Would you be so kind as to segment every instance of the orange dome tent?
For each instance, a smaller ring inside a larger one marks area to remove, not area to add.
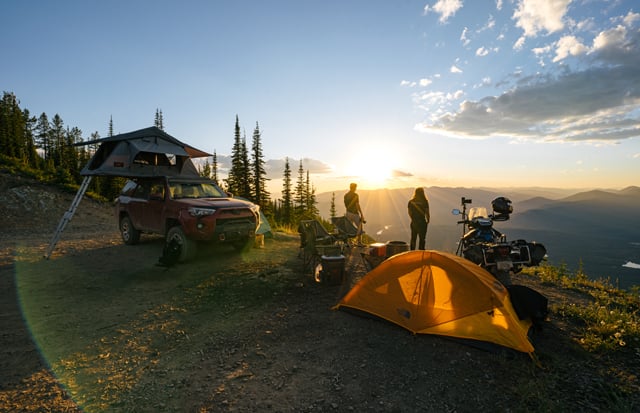
[[[364,276],[334,308],[347,307],[367,312],[399,325],[415,333],[440,335],[489,342],[530,354],[535,351],[527,336],[527,332],[532,323],[528,320],[520,320],[513,308],[506,288],[484,269],[465,259],[449,253],[430,250],[424,251],[420,250],[401,253],[390,257]]]

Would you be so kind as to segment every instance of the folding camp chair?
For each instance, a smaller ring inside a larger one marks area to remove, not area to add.
[[[315,268],[321,261],[322,256],[336,256],[341,254],[341,246],[336,243],[337,239],[325,229],[319,221],[315,220],[302,220],[299,225],[298,230],[301,242],[300,247],[305,271],[313,272]]]
[[[350,248],[351,246],[355,245],[355,239],[357,238],[359,229],[354,225],[354,223],[345,216],[341,216],[339,217],[332,217],[331,220],[337,233],[333,236],[338,240],[338,242],[345,246]]]

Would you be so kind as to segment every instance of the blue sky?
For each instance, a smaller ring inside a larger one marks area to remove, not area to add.
[[[216,153],[222,162],[231,151],[236,114],[250,144],[254,127],[259,122],[265,158],[269,161],[272,190],[279,192],[285,156],[296,172],[301,158],[317,191],[344,191],[353,180],[363,189],[423,186],[598,188],[621,188],[640,183],[640,7],[633,1],[508,0],[386,1],[131,1],[20,1],[2,2],[0,83],[3,91],[11,91],[32,114],[60,115],[67,126],[80,128],[86,140],[94,131],[106,137],[111,116],[116,134],[151,126],[157,109],[162,110],[166,132],[198,148]]]

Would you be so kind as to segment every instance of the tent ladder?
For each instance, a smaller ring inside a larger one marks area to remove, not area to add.
[[[72,218],[91,181],[92,176],[85,176],[81,185],[70,207],[64,214],[50,242],[50,244],[44,256],[47,259],[49,259],[56,245],[60,238],[61,234],[65,228],[67,224]]]

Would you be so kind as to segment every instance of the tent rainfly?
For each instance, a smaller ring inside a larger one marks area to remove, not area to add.
[[[441,335],[476,341],[493,343],[533,355],[534,349],[526,334],[532,322],[519,319],[512,305],[506,288],[484,269],[465,259],[453,254],[431,250],[423,251],[409,251],[394,255],[365,275],[334,308],[351,308],[370,313],[399,325],[415,333]]]
[[[185,144],[157,127],[151,127],[92,141],[78,143],[76,146],[91,145],[99,145],[97,151],[82,170],[80,175],[87,176],[109,176],[132,177],[167,176],[198,176],[198,171],[190,158],[211,156],[210,154]]]

